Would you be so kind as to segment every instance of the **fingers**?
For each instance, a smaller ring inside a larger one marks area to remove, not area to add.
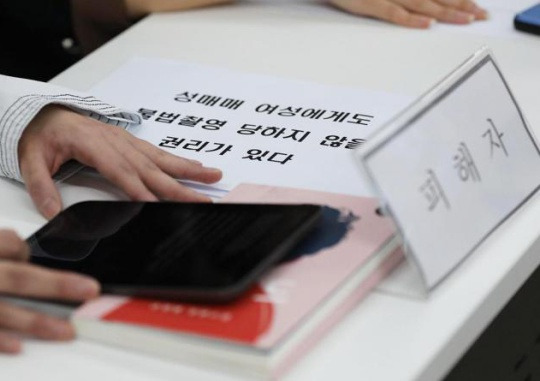
[[[0,331],[0,353],[9,354],[16,354],[20,352],[22,348],[21,341],[17,336],[8,332]]]
[[[25,263],[2,261],[0,264],[0,293],[19,296],[59,300],[76,301],[83,301],[97,296],[99,292],[99,284],[94,280],[88,277],[71,273],[51,270]]]
[[[145,141],[137,139],[134,142],[142,152],[156,164],[161,170],[177,179],[191,180],[208,184],[218,182],[222,177],[222,171],[216,168],[204,167],[200,162],[179,157],[171,154],[160,149]]]
[[[106,178],[123,190],[130,199],[141,201],[157,201],[158,199],[153,193],[145,184],[138,169],[136,167],[136,163],[132,162],[134,154],[124,147],[128,142],[116,141],[111,141],[111,137],[108,138],[108,144],[93,142],[97,137],[90,135],[85,145],[80,145],[75,142],[71,144],[73,155],[77,160],[86,165],[93,167]],[[113,132],[113,136],[115,140],[121,140],[115,137]],[[102,140],[98,135],[98,140]]]
[[[114,183],[125,189],[130,198],[138,200],[154,200],[163,199],[193,201],[209,201],[206,197],[197,193],[192,190],[181,185],[173,178],[161,170],[156,163],[151,160],[145,155],[135,150],[128,150],[123,154],[126,159],[126,165],[129,166],[129,170],[118,171],[117,168],[111,167],[109,162],[103,161],[96,163],[96,168]],[[124,184],[131,183],[138,186],[133,187],[132,193]],[[147,193],[148,197],[144,194]]]
[[[468,24],[475,20],[482,20],[487,18],[487,12],[478,6],[471,0],[330,0],[331,3],[345,10],[355,14],[373,17],[399,25],[416,28],[427,28],[436,20],[449,23],[458,24]]]
[[[206,202],[210,201],[210,199],[178,183],[173,177],[179,177],[197,181],[213,182],[219,180],[221,172],[217,170],[203,167],[200,163],[176,157],[146,143],[117,128],[103,125],[104,133],[108,134],[109,148],[99,147],[99,156],[91,144],[87,144],[83,147],[75,146],[73,149],[75,158],[95,168],[107,178],[123,189],[130,198],[137,200],[153,201],[160,199]]]
[[[26,155],[22,157],[20,161],[21,171],[27,190],[34,204],[43,216],[50,219],[60,212],[62,208],[62,204],[60,195],[53,181],[52,175],[56,170],[50,170],[46,158],[39,147],[33,147]]]
[[[100,124],[101,136],[100,141],[107,140],[108,146],[87,143],[83,146],[72,144],[73,155],[80,161],[95,168],[107,178],[124,190],[131,199],[149,201],[160,199],[202,202],[208,202],[210,199],[178,183],[175,178],[179,178],[208,183],[218,181],[221,177],[221,171],[216,169],[203,167],[199,162],[177,157],[134,137],[125,131],[111,126]]]
[[[11,354],[21,353],[22,345],[21,339],[16,335],[30,336],[46,340],[54,340],[63,341],[72,339],[75,335],[74,329],[69,322],[15,306],[6,303],[0,302],[0,327],[3,329],[0,332],[0,353]]]
[[[42,313],[29,310],[6,303],[0,303],[0,325],[3,329],[25,335],[47,340],[69,340],[74,338],[75,334],[74,330],[70,323],[64,320],[48,316]],[[10,352],[20,350],[20,342],[18,347],[14,345],[17,340],[17,338],[11,335],[11,341],[7,336],[6,341],[8,344],[4,351]],[[2,350],[3,345],[0,344],[0,350]],[[4,341],[1,335],[0,341]],[[3,332],[5,336],[9,335]],[[11,351],[9,347],[12,347]]]
[[[28,246],[15,232],[8,230],[0,230],[0,260],[26,261],[29,255],[29,250]]]
[[[440,4],[454,8],[468,13],[473,14],[476,20],[484,20],[488,18],[488,12],[484,9],[478,6],[477,4],[470,0],[437,0]]]
[[[428,0],[394,0],[399,4],[409,11],[426,16],[430,17],[436,20],[449,23],[460,24],[470,24],[475,18],[473,14],[448,6],[437,3],[439,2]]]
[[[62,207],[60,195],[51,177],[61,165],[70,159],[74,159],[97,170],[105,177],[123,190],[130,199],[142,201],[156,201],[160,199],[187,201],[210,201],[210,199],[180,184],[176,179],[183,179],[206,183],[218,182],[222,175],[219,170],[202,166],[199,162],[177,157],[135,137],[120,128],[102,123],[75,113],[59,106],[46,106],[25,130],[19,142],[19,160],[22,175],[33,201],[43,215],[49,219],[57,214]]]
[[[83,301],[97,296],[99,292],[99,284],[91,278],[73,273],[50,270],[22,262],[28,256],[28,246],[12,231],[0,231],[0,294],[25,297],[75,301]],[[68,322],[33,311],[27,310],[0,300],[0,353],[19,353],[21,349],[21,339],[11,333],[15,333],[50,340],[68,340],[74,337],[73,327]]]
[[[380,0],[372,0],[370,1],[366,1],[365,10],[362,11],[363,14],[399,25],[407,27],[424,29],[429,27],[434,20],[425,16],[412,13],[400,5],[395,3],[394,1]]]

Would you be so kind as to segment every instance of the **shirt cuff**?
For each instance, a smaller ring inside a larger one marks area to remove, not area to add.
[[[126,129],[130,127],[141,123],[141,119],[138,114],[126,111],[101,101],[94,97],[59,88],[50,84],[50,90],[56,90],[55,93],[41,94],[28,94],[17,97],[8,105],[2,101],[0,107],[0,175],[14,179],[22,182],[18,157],[18,144],[24,130],[41,109],[50,104],[62,105],[82,114],[100,121]],[[82,167],[79,163],[66,163],[55,175],[55,179],[59,180],[72,174]],[[47,84],[36,82],[41,87],[46,87]],[[19,80],[28,83],[34,81]]]

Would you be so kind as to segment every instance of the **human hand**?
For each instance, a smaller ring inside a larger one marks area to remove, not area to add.
[[[456,24],[468,24],[476,20],[483,20],[487,18],[487,12],[478,6],[472,0],[328,0],[331,4],[348,12],[363,16],[367,16],[387,21],[396,24],[408,27],[417,28],[427,28],[431,26],[433,22],[438,21]]]
[[[0,294],[22,297],[40,298],[71,301],[83,301],[97,296],[99,292],[99,284],[91,278],[73,273],[51,270],[27,263],[29,249],[25,242],[12,231],[0,230]],[[68,340],[74,337],[74,329],[69,322],[40,313],[22,308],[1,300],[0,305],[0,353],[18,353],[21,349],[21,340],[19,335],[31,336],[42,339],[53,340]]]
[[[150,13],[159,12],[180,11],[195,8],[221,4],[225,3],[229,3],[235,0],[124,0],[128,14],[131,18],[138,18]]]
[[[199,202],[208,202],[210,199],[180,184],[176,179],[184,179],[207,183],[212,183],[220,180],[222,173],[219,169],[205,167],[197,161],[177,157],[135,137],[121,128],[109,125],[78,114],[61,106],[52,105],[44,108],[32,121],[25,130],[19,142],[18,151],[20,170],[30,196],[40,212],[47,218],[53,218],[62,208],[61,197],[51,177],[66,161],[74,159],[97,170],[106,178],[119,187],[133,200],[146,201],[156,201],[160,199]]]

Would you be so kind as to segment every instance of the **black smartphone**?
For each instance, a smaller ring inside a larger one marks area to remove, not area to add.
[[[527,9],[517,14],[514,19],[514,27],[518,30],[535,34],[540,35],[540,2],[538,4]]]
[[[27,239],[31,249],[31,262],[51,268],[73,271],[89,275],[101,282],[103,292],[155,298],[179,299],[184,301],[210,303],[231,301],[241,295],[270,268],[281,260],[318,222],[321,206],[304,204],[293,205],[155,202],[109,201],[90,201],[76,204],[66,209]]]

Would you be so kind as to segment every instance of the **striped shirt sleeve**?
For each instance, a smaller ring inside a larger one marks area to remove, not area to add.
[[[105,123],[128,129],[132,126],[140,124],[141,120],[137,114],[126,111],[99,100],[91,96],[46,83],[4,76],[0,75],[0,176],[22,181],[17,154],[17,148],[22,132],[43,107],[50,104],[56,104],[65,106],[77,112]],[[82,166],[76,163],[69,163],[62,167],[54,178],[58,180],[66,177],[77,171]]]

